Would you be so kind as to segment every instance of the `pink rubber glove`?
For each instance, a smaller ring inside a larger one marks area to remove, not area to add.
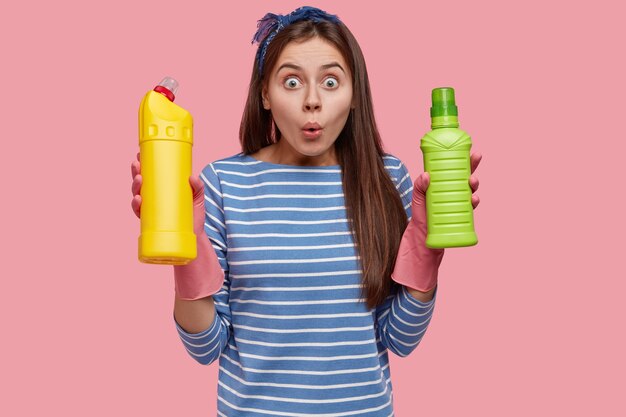
[[[224,280],[224,273],[214,250],[204,229],[205,210],[204,199],[204,185],[200,178],[191,176],[189,181],[193,191],[193,208],[194,230],[197,240],[197,258],[186,265],[174,265],[175,291],[177,298],[184,300],[195,300],[209,296],[220,291]],[[133,198],[131,205],[136,215],[140,217],[141,198],[140,193],[142,179],[140,173],[140,156],[138,152],[137,157],[138,161],[131,163],[131,171],[133,178],[132,188]]]
[[[403,235],[399,248],[395,266],[391,276],[394,281],[412,289],[427,292],[437,286],[438,272],[444,253],[444,249],[436,249],[428,248],[425,243],[427,234],[427,221],[425,199],[426,191],[429,184],[429,172],[424,172],[415,180],[412,198],[412,217]],[[473,153],[470,158],[471,164],[471,172],[473,173],[482,158],[480,154]],[[470,175],[469,183],[473,193],[478,189],[478,180],[476,176]],[[472,203],[474,210],[480,201],[478,195],[472,195]]]

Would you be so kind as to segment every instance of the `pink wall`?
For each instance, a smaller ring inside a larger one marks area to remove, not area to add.
[[[51,3],[13,3],[2,17],[2,144],[1,158],[3,275],[2,415],[132,416],[215,416],[217,364],[202,368],[187,355],[172,324],[173,276],[171,267],[140,264],[137,259],[138,221],[132,212],[130,164],[138,150],[137,111],[142,95],[165,75],[175,76],[181,84],[176,102],[190,111],[195,119],[194,171],[196,175],[205,164],[240,151],[237,134],[255,49],[250,43],[258,20],[268,11],[286,13],[306,3],[339,15],[357,37],[366,57],[378,123],[387,150],[404,160],[414,180],[423,169],[418,139],[429,129],[430,89],[449,85],[456,89],[461,128],[469,132],[483,159],[478,169],[481,203],[474,214],[479,245],[447,250],[441,267],[438,303],[431,326],[419,347],[408,358],[391,357],[397,417],[429,416],[626,415],[624,403],[624,232],[624,123],[626,119],[623,10],[616,1],[596,1],[584,7],[565,1],[542,2],[450,1],[368,3],[319,1],[222,2],[109,1],[98,4],[62,0]]]

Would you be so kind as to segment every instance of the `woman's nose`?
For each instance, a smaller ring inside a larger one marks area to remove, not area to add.
[[[304,108],[306,111],[317,110],[321,108],[321,102],[320,97],[317,90],[314,86],[310,86],[308,90],[305,99],[304,104]]]

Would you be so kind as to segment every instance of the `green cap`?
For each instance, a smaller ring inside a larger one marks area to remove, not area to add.
[[[431,117],[446,116],[458,116],[458,109],[455,102],[455,96],[454,89],[450,87],[442,87],[440,88],[436,88],[432,90],[432,106],[430,110]]]

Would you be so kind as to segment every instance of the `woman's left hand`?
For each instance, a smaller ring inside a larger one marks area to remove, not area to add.
[[[425,243],[427,235],[427,220],[425,200],[426,193],[429,183],[429,172],[424,172],[415,179],[412,198],[412,217],[403,235],[399,248],[395,266],[391,278],[395,281],[408,287],[425,293],[433,291],[438,279],[438,270],[444,254],[445,248],[428,248]],[[483,156],[478,153],[472,153],[470,157],[471,172],[469,180],[469,184],[472,190],[472,205],[475,210],[480,201],[478,195],[474,195],[478,188],[479,182],[477,176],[473,175]]]
[[[478,195],[474,194],[478,189],[479,185],[479,181],[477,176],[473,174],[482,159],[482,154],[478,153],[471,153],[470,158],[471,174],[469,178],[469,184],[472,190],[472,195],[471,202],[474,209],[479,205],[480,199]],[[424,172],[415,180],[414,187],[418,193],[414,198],[418,206],[425,207],[424,203],[425,199],[426,191],[429,185],[429,172]],[[425,208],[423,212],[425,218]]]
[[[469,182],[470,186],[472,190],[472,205],[474,209],[478,206],[480,200],[479,196],[474,194],[478,190],[479,183],[478,179],[476,175],[470,175]],[[482,158],[482,154],[478,153],[472,153],[470,157],[471,170],[471,174],[473,174],[480,162]]]

